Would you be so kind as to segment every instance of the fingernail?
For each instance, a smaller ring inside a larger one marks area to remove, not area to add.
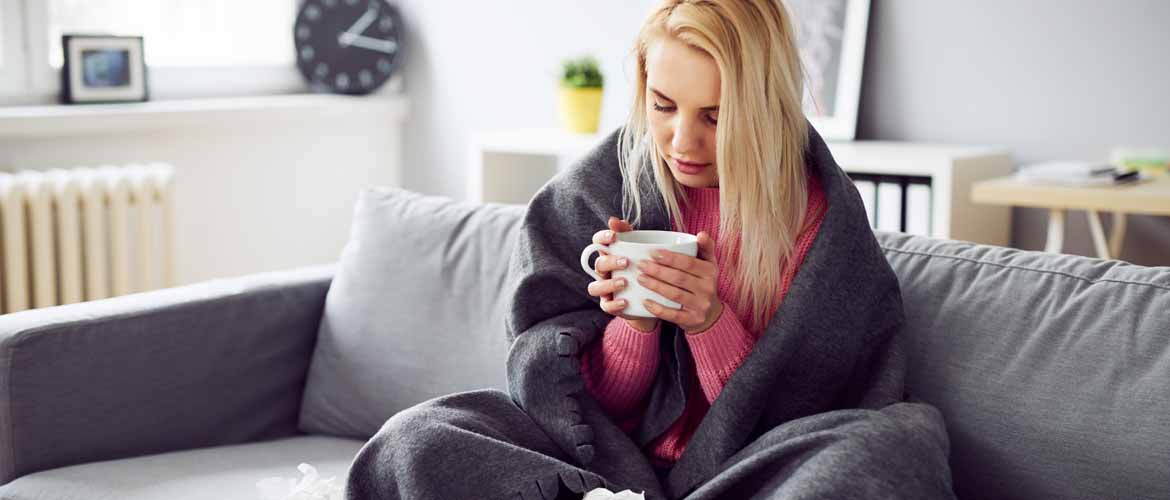
[[[614,234],[613,231],[611,231],[607,230],[603,235],[603,236],[605,239],[609,239],[613,238]]]
[[[616,283],[618,287],[625,287],[627,283],[625,279],[624,278],[622,279],[618,279]]]
[[[616,301],[618,305],[623,306],[627,305],[627,304],[626,300],[622,299],[620,299]]]
[[[662,260],[665,256],[665,252],[661,250],[660,250],[653,252],[652,257],[656,260]]]
[[[617,260],[617,264],[621,266],[625,266],[628,264],[628,260],[626,258],[622,257]]]

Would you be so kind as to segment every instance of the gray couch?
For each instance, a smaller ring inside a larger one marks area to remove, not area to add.
[[[336,264],[221,280],[79,304],[0,316],[0,499],[256,499],[255,481],[266,476],[298,477],[297,463],[312,463],[325,476],[345,478],[351,457],[393,412],[435,395],[480,387],[504,387],[504,354],[500,291],[510,244],[522,213],[519,208],[468,204],[391,189],[368,189],[358,202],[350,242]],[[954,488],[961,498],[1170,498],[1170,269],[884,233],[877,235],[901,281],[908,321],[911,392],[941,409],[949,427]]]

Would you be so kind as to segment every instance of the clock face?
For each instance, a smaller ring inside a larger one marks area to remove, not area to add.
[[[400,50],[401,18],[396,8],[385,0],[305,0],[299,11],[293,30],[298,69],[313,87],[348,94],[365,94],[378,88],[392,75],[401,61]]]

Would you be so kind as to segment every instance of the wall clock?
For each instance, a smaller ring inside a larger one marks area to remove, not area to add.
[[[398,8],[384,0],[305,0],[298,12],[293,30],[298,70],[314,90],[350,94],[364,94],[374,91],[387,81],[400,65],[401,55],[402,23]]]

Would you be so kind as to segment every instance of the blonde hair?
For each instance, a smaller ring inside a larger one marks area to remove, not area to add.
[[[638,34],[632,53],[636,58],[636,80],[632,110],[618,144],[621,169],[624,180],[623,213],[637,225],[643,197],[658,191],[671,217],[684,232],[678,200],[690,204],[682,185],[675,180],[649,133],[646,111],[646,56],[648,45],[659,37],[668,36],[711,55],[718,68],[722,84],[716,133],[716,163],[719,182],[720,213],[719,234],[726,235],[741,234],[740,240],[728,240],[718,261],[733,264],[739,302],[751,306],[750,330],[758,333],[766,327],[772,304],[781,284],[781,262],[787,262],[804,222],[808,195],[804,155],[808,129],[802,110],[803,74],[791,18],[779,0],[665,0],[649,15]]]

